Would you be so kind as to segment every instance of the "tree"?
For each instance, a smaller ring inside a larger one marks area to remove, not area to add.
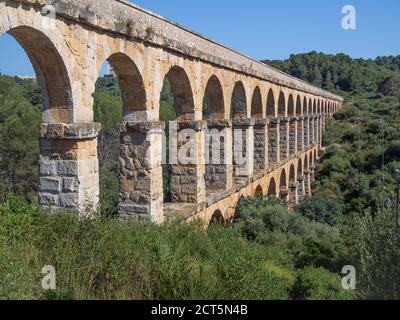
[[[41,120],[41,106],[34,106],[24,97],[24,89],[20,86],[16,84],[14,79],[8,76],[0,75],[0,187],[5,191],[16,193],[30,199],[34,197],[38,177],[37,168],[39,156],[39,128]]]
[[[378,91],[379,92],[386,96],[394,96],[400,99],[400,77],[399,77],[392,76],[387,78],[379,84]]]

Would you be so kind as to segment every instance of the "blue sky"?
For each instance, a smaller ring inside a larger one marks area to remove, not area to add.
[[[286,0],[251,0],[243,1],[221,0],[204,0],[200,1],[182,0],[135,0],[134,3],[199,32],[210,38],[253,57],[257,59],[281,59],[288,58],[290,54],[308,52],[314,50],[332,54],[343,52],[353,57],[374,58],[381,55],[400,55],[400,0]],[[33,70],[25,54],[12,37],[3,34],[0,38],[0,72],[15,75],[33,75]],[[357,11],[357,30],[344,30],[341,26],[342,15],[341,10],[343,6],[348,4],[353,5]]]

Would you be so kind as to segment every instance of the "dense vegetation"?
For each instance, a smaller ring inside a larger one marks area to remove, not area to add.
[[[37,299],[340,299],[354,299],[354,293],[341,289],[341,276],[322,267],[333,261],[339,263],[341,258],[331,254],[338,236],[336,232],[316,223],[297,217],[280,204],[274,204],[271,210],[268,204],[260,199],[255,205],[260,219],[264,219],[263,230],[258,233],[260,238],[250,239],[248,232],[254,212],[251,201],[241,207],[237,228],[214,225],[206,232],[200,223],[189,224],[177,222],[161,226],[132,224],[124,225],[111,218],[80,221],[73,215],[49,215],[34,204],[29,204],[14,197],[8,197],[0,207],[0,298]],[[57,291],[43,292],[40,286],[43,265],[54,265],[57,272]],[[247,204],[251,213],[245,213]]]
[[[308,54],[291,56],[287,61],[266,61],[273,66],[345,97],[345,108],[329,121],[324,139],[325,149],[317,169],[317,181],[313,186],[314,196],[303,201],[295,211],[290,211],[276,200],[242,199],[234,221],[228,226],[213,225],[207,233],[199,224],[171,223],[163,226],[147,225],[121,225],[113,219],[118,198],[118,134],[115,127],[122,117],[122,102],[117,82],[111,77],[100,77],[95,95],[95,120],[102,123],[103,128],[99,142],[99,156],[101,168],[101,215],[93,221],[80,221],[72,215],[55,216],[45,213],[34,203],[37,177],[38,138],[41,108],[40,90],[34,82],[19,81],[4,75],[0,76],[0,298],[73,299],[93,298],[168,299],[310,299],[399,298],[400,274],[400,235],[395,217],[395,183],[392,172],[400,167],[400,79],[399,75],[400,57],[383,57],[372,60],[353,59],[343,54],[332,56],[312,52]],[[41,269],[46,264],[55,265],[57,272],[58,289],[52,293],[42,291],[39,285],[42,278]],[[341,290],[341,270],[344,265],[355,265],[357,272],[357,291]],[[173,97],[167,80],[161,95],[161,120],[174,119]]]

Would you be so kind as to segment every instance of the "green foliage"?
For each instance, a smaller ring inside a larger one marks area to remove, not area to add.
[[[400,77],[398,76],[391,76],[382,81],[379,86],[378,91],[379,92],[386,96],[393,96],[399,98],[400,98]]]
[[[289,211],[288,208],[275,199],[266,199],[257,198],[255,199],[241,199],[237,209],[234,221],[234,227],[241,232],[242,235],[248,239],[282,252],[286,252],[287,255],[280,256],[281,261],[297,269],[312,265],[318,267],[323,267],[333,272],[339,272],[347,259],[347,254],[344,246],[339,237],[339,230],[324,223],[318,223],[307,218],[296,212]]]
[[[284,61],[263,61],[274,67],[313,84],[317,86],[321,86],[325,89],[333,91],[340,91],[357,94],[366,93],[377,90],[380,83],[390,76],[395,76],[398,66],[399,57],[386,60],[380,59],[373,60],[353,59],[349,56],[344,54],[331,55],[327,55],[313,51],[305,54],[291,55],[289,59]]]
[[[331,273],[322,268],[308,267],[299,272],[294,285],[292,293],[293,298],[299,300],[350,300],[355,298],[355,293],[344,289],[341,286],[341,277]]]
[[[300,204],[298,210],[303,216],[315,221],[321,223],[327,224],[333,226],[339,225],[341,222],[341,218],[343,213],[343,209],[340,203],[335,199],[330,198],[323,196],[317,196],[311,197],[306,197]]]
[[[400,258],[400,231],[396,223],[396,215],[394,210],[383,210],[374,215],[368,214],[362,217],[356,217],[352,225],[352,229],[348,237],[352,240],[352,249],[355,253],[357,264],[357,270],[358,288],[362,294],[367,299],[400,299],[400,265],[398,262]]]
[[[215,225],[206,233],[202,225],[197,223],[183,224],[178,222],[159,226],[151,224],[142,225],[136,223],[125,225],[108,218],[86,220],[78,219],[74,214],[50,215],[35,205],[31,205],[14,197],[8,197],[0,207],[0,298],[7,299],[200,299],[288,299],[296,275],[295,271],[278,262],[274,257],[269,248],[246,240],[234,229]],[[51,294],[43,292],[40,285],[42,277],[41,272],[43,265],[54,265],[57,272],[57,289]]]
[[[171,85],[167,77],[164,80],[163,87],[161,92],[160,101],[160,121],[171,121],[175,120],[177,116],[176,113],[174,105],[174,97],[172,92]]]
[[[118,173],[114,171],[107,169],[100,169],[100,211],[102,216],[114,216],[118,214],[119,189],[119,184]]]
[[[14,79],[8,76],[0,75],[0,189],[16,193],[29,199],[34,197],[38,178],[37,173],[37,167],[39,156],[39,145],[38,140],[42,105],[32,105],[27,97],[26,88],[16,84]],[[31,97],[33,102],[40,102],[35,98]]]

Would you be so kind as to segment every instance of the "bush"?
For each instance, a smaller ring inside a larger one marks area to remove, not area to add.
[[[343,208],[338,201],[334,199],[321,196],[305,197],[299,206],[298,211],[302,216],[306,217],[311,220],[321,223],[325,223],[330,225],[335,226],[341,223],[342,221]]]
[[[292,298],[298,300],[348,300],[356,298],[354,292],[345,290],[341,286],[341,276],[329,272],[322,268],[307,267],[298,273],[294,286],[291,293]]]
[[[353,249],[357,262],[357,285],[363,297],[367,299],[400,299],[400,233],[396,223],[395,214],[394,210],[379,212],[375,215],[369,214],[355,219],[351,233],[349,237],[354,240]]]

